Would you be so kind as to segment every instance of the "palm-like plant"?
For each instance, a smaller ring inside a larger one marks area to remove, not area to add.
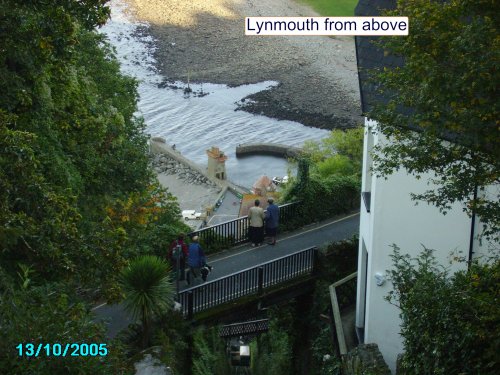
[[[173,285],[170,280],[169,275],[170,270],[168,265],[161,259],[155,256],[145,255],[137,258],[131,262],[129,266],[122,271],[121,283],[125,296],[124,305],[126,310],[129,311],[134,319],[140,318],[143,328],[143,346],[146,348],[149,340],[149,330],[151,322],[154,316],[159,316],[165,313],[172,308],[175,290]]]

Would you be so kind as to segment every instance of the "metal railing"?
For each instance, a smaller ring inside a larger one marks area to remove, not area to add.
[[[182,291],[178,295],[178,301],[181,305],[182,312],[189,318],[193,317],[194,313],[200,312],[237,299],[252,294],[261,294],[264,289],[312,272],[314,268],[317,255],[317,247],[311,247],[241,271],[229,275]]]
[[[206,248],[206,250],[217,247],[222,248],[228,248],[249,241],[248,233],[249,223],[247,217],[241,217],[236,219],[235,219],[189,233],[190,237],[197,235],[202,243]],[[297,217],[300,204],[300,202],[293,202],[279,206],[280,225],[285,225],[289,222]]]

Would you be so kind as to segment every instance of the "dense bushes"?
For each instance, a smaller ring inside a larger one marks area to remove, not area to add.
[[[218,327],[213,327],[207,330],[202,327],[202,328],[196,330],[194,336],[194,347],[192,367],[192,371],[193,375],[210,375],[214,374],[223,375],[229,375],[231,371],[229,364],[229,359],[227,355],[225,341],[218,336]]]
[[[135,80],[122,75],[114,55],[102,36],[92,30],[103,23],[109,11],[104,5],[105,1],[83,1],[76,3],[62,0],[51,2],[27,2],[5,1],[0,5],[1,17],[0,92],[0,175],[0,262],[8,273],[19,263],[30,265],[39,280],[74,282],[82,286],[100,288],[110,298],[116,297],[116,276],[127,260],[138,253],[160,252],[160,247],[174,238],[177,231],[186,228],[177,219],[179,209],[173,198],[159,188],[148,165],[147,143],[142,120],[135,117],[137,96]]]
[[[266,375],[284,375],[293,373],[294,364],[292,358],[293,358],[292,351],[294,339],[293,325],[295,317],[294,314],[294,303],[286,306],[275,307],[271,309],[270,314],[269,332],[258,336],[250,345],[252,358],[251,363],[252,373]]]
[[[359,128],[346,131],[334,130],[331,135],[320,143],[310,142],[306,143],[303,154],[299,160],[297,178],[291,181],[286,187],[283,193],[282,202],[302,201],[302,206],[300,215],[300,222],[294,224],[299,225],[341,214],[346,213],[358,206],[360,198],[362,146],[363,128]]]
[[[325,375],[341,375],[341,364],[333,340],[332,323],[320,318],[322,316],[331,316],[331,303],[328,286],[357,270],[357,262],[358,240],[354,239],[330,244],[321,251],[318,273],[320,278],[316,283],[315,290],[312,296],[304,296],[301,301],[291,301],[283,305],[274,307],[269,309],[270,326],[268,333],[261,335],[252,342],[252,371],[259,374],[286,375],[290,374]],[[355,288],[356,284],[355,279],[339,288],[338,293],[339,302],[342,307],[352,306],[355,301]]]
[[[500,346],[500,263],[498,259],[490,264],[473,264],[468,271],[461,271],[452,275],[445,269],[438,265],[431,250],[425,250],[416,260],[400,254],[399,248],[395,248],[393,259],[394,268],[389,272],[394,289],[386,299],[399,307],[402,320],[401,333],[404,343],[404,354],[401,362],[402,374],[498,374],[500,370],[498,359],[498,350]]]

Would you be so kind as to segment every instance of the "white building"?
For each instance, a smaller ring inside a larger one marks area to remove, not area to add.
[[[467,260],[487,252],[488,244],[478,242],[477,236],[482,226],[478,218],[474,220],[463,211],[463,205],[458,203],[444,216],[435,206],[420,201],[418,205],[411,198],[411,193],[420,193],[429,189],[427,183],[429,176],[423,176],[418,180],[404,170],[400,170],[386,179],[370,175],[371,162],[370,152],[374,145],[388,141],[381,135],[365,131],[359,246],[356,327],[361,342],[378,344],[380,350],[391,370],[395,371],[397,355],[403,352],[402,340],[399,334],[400,326],[399,310],[384,299],[392,288],[392,284],[385,279],[387,270],[392,268],[392,261],[389,256],[392,252],[391,245],[396,244],[402,251],[415,257],[423,250],[423,246],[436,250],[436,256],[438,261],[454,270],[466,267],[464,263],[454,262],[450,264],[450,251],[461,251]],[[363,112],[366,112],[372,101],[377,99],[374,94],[374,88],[366,79],[366,70],[386,63],[384,54],[375,48],[368,37],[356,37],[356,46]],[[356,9],[356,16],[372,16],[378,14],[376,7],[391,8],[396,1],[369,1],[361,0]],[[377,122],[366,118],[365,129],[377,127]]]

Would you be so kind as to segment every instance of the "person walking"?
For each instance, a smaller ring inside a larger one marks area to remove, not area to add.
[[[188,251],[188,263],[189,269],[187,277],[187,281],[188,285],[191,285],[191,282],[195,282],[201,274],[201,268],[206,264],[206,260],[204,252],[198,241],[199,241],[199,236],[194,236],[189,246]]]
[[[269,204],[266,211],[266,233],[271,239],[270,245],[274,246],[276,243],[277,232],[279,224],[279,208],[274,202],[274,200],[271,196],[267,201]]]
[[[249,237],[253,247],[258,246],[263,243],[264,235],[264,219],[265,217],[263,209],[260,207],[260,202],[257,198],[254,203],[254,206],[250,208],[248,216],[249,222]]]
[[[188,249],[187,245],[184,241],[184,233],[180,233],[177,238],[171,243],[169,252],[168,257],[172,265],[172,269],[176,270],[176,275],[179,281],[185,280],[185,274],[186,260],[188,256]]]

